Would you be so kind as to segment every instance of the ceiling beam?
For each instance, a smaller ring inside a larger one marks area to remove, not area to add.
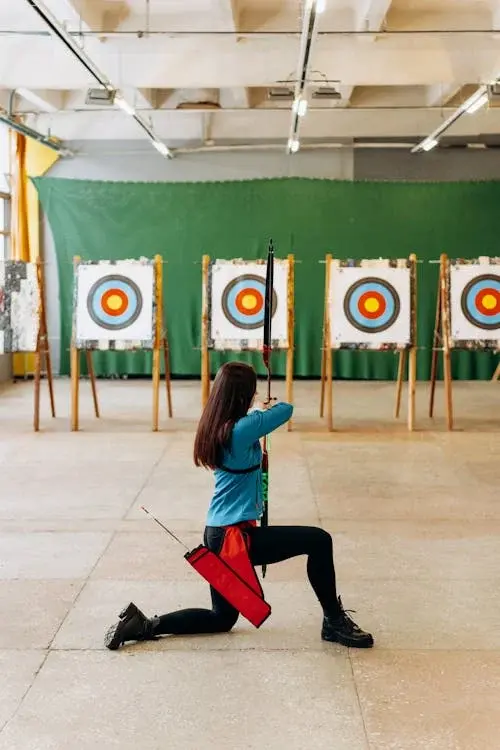
[[[242,10],[238,0],[215,0],[216,9],[222,17],[222,22],[224,30],[237,32],[240,26]],[[231,89],[221,90],[219,99],[221,106],[248,108],[250,105],[250,99],[248,90],[245,86]],[[235,42],[238,43],[237,37]]]
[[[38,109],[44,112],[53,113],[63,109],[65,105],[66,92],[62,90],[30,89],[23,88],[18,88],[15,93],[24,100],[35,106]]]
[[[362,0],[358,2],[359,8],[356,21],[356,29],[360,31],[368,31],[379,32],[383,27],[387,15],[393,0]]]
[[[223,18],[225,22],[222,26],[223,30],[232,31],[238,31],[240,27],[241,13],[241,8],[238,0],[212,0],[214,7],[214,11]]]
[[[441,107],[446,105],[452,98],[456,96],[463,87],[463,85],[453,81],[448,83],[431,85],[427,88],[426,95],[426,103],[428,107]]]

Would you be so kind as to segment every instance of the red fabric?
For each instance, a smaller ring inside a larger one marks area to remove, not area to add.
[[[265,601],[261,586],[249,557],[247,543],[244,533],[244,525],[227,527],[223,544],[220,554],[216,554],[203,545],[185,555],[186,559],[198,573],[252,624],[257,628],[261,626],[271,613],[271,606]]]

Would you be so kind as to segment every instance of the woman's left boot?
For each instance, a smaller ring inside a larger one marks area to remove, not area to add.
[[[119,613],[119,621],[110,627],[106,633],[104,642],[106,647],[111,650],[116,650],[127,641],[141,641],[154,639],[154,628],[159,622],[159,617],[147,618],[135,604],[131,603]]]
[[[351,618],[343,606],[340,596],[338,597],[339,613],[332,616],[325,616],[321,635],[323,640],[330,642],[335,642],[351,648],[371,648],[374,644],[373,636],[369,633],[363,631]]]

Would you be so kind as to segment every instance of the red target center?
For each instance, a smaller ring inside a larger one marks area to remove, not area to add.
[[[475,304],[478,311],[485,316],[494,316],[500,314],[500,291],[492,287],[481,289],[477,294],[475,300]]]
[[[364,293],[360,296],[358,303],[358,309],[360,314],[366,318],[374,320],[384,315],[387,305],[384,297],[380,292],[372,290]]]
[[[108,289],[102,296],[101,303],[103,311],[108,315],[114,317],[122,315],[126,312],[129,304],[128,297],[126,293],[120,289]]]
[[[238,311],[243,315],[247,315],[251,316],[259,313],[263,309],[264,301],[261,292],[251,287],[247,287],[238,292],[235,299],[235,305]]]

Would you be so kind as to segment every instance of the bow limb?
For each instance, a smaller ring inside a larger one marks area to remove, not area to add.
[[[272,341],[271,332],[273,309],[273,296],[274,288],[273,284],[274,268],[274,249],[272,239],[269,244],[268,253],[266,275],[266,285],[263,342],[263,359],[264,365],[267,371],[267,397],[266,402],[268,407],[271,401],[271,385],[272,379],[270,358],[272,349]],[[268,527],[268,502],[269,480],[269,437],[264,435],[263,446],[262,471],[262,484],[263,512],[261,522],[261,527]],[[262,573],[264,579],[267,567],[264,563],[262,567]]]

